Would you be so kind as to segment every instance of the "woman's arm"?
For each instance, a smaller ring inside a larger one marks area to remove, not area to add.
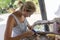
[[[14,25],[14,21],[12,15],[10,15],[7,21],[6,30],[5,31],[4,40],[11,40],[12,29]]]

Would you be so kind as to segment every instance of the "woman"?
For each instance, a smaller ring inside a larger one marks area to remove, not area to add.
[[[20,9],[20,10],[15,12],[9,16],[7,23],[7,27],[6,28],[4,40],[28,40],[26,39],[22,39],[33,35],[35,33],[32,31],[27,31],[27,27],[32,30],[31,26],[29,25],[26,19],[26,17],[29,17],[32,13],[33,15],[33,11],[34,13],[36,9],[35,10],[35,6],[33,2],[28,1],[24,3]],[[13,30],[13,37],[11,37],[12,33]]]

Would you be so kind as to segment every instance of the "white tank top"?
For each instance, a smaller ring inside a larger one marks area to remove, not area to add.
[[[12,15],[16,21],[17,25],[12,29],[12,37],[15,37],[27,31],[27,25],[28,23],[26,19],[25,19],[24,23],[20,23],[20,22],[17,17],[13,14]]]

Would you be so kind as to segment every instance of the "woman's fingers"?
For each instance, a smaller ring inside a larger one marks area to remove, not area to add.
[[[28,30],[27,35],[30,36],[34,35],[34,32],[33,31],[29,31]]]

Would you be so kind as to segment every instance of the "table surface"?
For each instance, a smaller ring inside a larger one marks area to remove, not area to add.
[[[60,35],[60,33],[48,32],[41,32],[37,31],[38,34],[43,34],[43,35],[47,34],[51,34]]]

